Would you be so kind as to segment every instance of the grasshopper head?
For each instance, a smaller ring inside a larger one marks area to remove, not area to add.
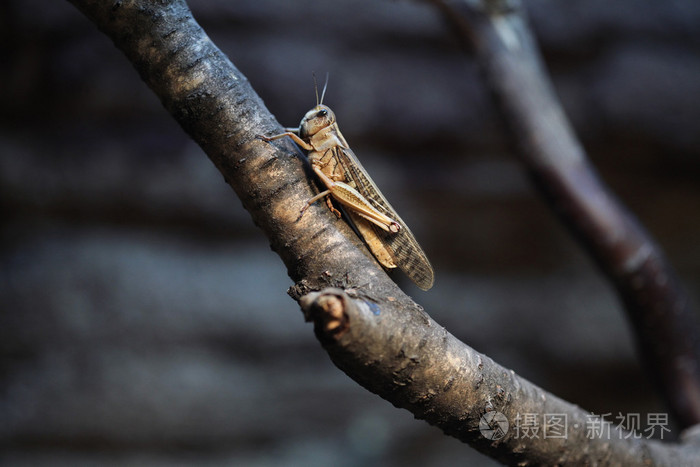
[[[321,130],[335,123],[336,119],[335,115],[329,107],[321,104],[308,111],[302,119],[299,127],[300,129],[300,137],[302,138],[309,137],[317,133]]]

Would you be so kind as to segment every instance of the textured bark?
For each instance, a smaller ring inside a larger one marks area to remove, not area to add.
[[[297,222],[299,209],[316,191],[309,168],[303,157],[291,142],[283,140],[269,144],[255,137],[260,134],[275,134],[283,131],[282,127],[268,111],[245,77],[211,41],[194,19],[184,1],[75,1],[74,4],[100,28],[130,60],[144,80],[186,132],[200,145],[238,195],[256,223],[268,236],[272,249],[281,256],[292,279],[300,284],[301,290],[331,285],[363,284],[383,272],[345,223],[336,219],[324,206],[313,206],[301,221]]]
[[[493,457],[508,463],[587,463],[681,465],[698,458],[692,448],[645,440],[623,439],[589,439],[586,435],[586,412],[543,391],[460,342],[433,321],[391,281],[344,222],[336,219],[323,205],[311,208],[301,221],[297,221],[300,206],[316,192],[303,159],[291,143],[283,141],[272,145],[255,138],[257,134],[274,134],[283,131],[247,81],[198,26],[183,1],[104,1],[70,0],[120,47],[174,118],[211,158],[284,262],[295,285],[289,293],[300,302],[307,318],[315,322],[316,333],[336,365],[365,387]],[[566,413],[569,427],[566,439],[543,439],[524,442],[511,431],[500,441],[489,441],[480,434],[478,424],[481,414],[500,410],[512,421],[518,413]],[[319,294],[311,292],[330,286],[341,287]]]
[[[595,420],[588,412],[545,391],[464,344],[435,322],[419,307],[398,300],[379,305],[361,298],[352,298],[340,289],[329,289],[303,297],[301,304],[308,318],[314,321],[316,333],[336,365],[364,387],[443,430],[447,434],[468,443],[485,454],[510,465],[691,465],[699,459],[696,447],[665,444],[655,440],[636,439],[628,433],[606,423],[610,436],[592,437],[590,429]],[[566,430],[562,438],[526,437],[512,425],[503,439],[491,441],[484,436],[479,427],[480,419],[489,412],[501,412],[511,424],[524,414],[566,415]]]

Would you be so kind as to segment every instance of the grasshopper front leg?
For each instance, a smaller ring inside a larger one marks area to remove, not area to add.
[[[305,150],[310,151],[314,150],[314,147],[300,138],[297,134],[290,130],[294,129],[286,129],[289,130],[283,133],[267,137],[263,135],[258,135],[256,136],[264,141],[268,142],[286,137],[290,137],[294,142]]]

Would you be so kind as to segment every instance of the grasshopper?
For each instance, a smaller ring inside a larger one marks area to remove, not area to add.
[[[400,268],[419,287],[424,290],[430,289],[434,281],[434,274],[431,264],[410,230],[385,198],[352,151],[339,129],[334,112],[322,103],[327,84],[327,79],[320,100],[316,91],[317,105],[306,113],[297,128],[287,128],[286,132],[268,137],[260,135],[261,140],[268,141],[289,137],[306,152],[312,168],[326,189],[310,199],[300,211],[299,220],[309,206],[324,197],[330,210],[338,217],[343,216],[333,205],[331,198],[341,204],[357,231],[380,264],[387,269]]]

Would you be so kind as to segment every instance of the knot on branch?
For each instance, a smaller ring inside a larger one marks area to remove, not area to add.
[[[332,288],[328,288],[319,292],[315,292],[305,295],[301,298],[300,303],[306,321],[310,321],[314,322],[315,330],[317,336],[321,341],[335,340],[339,339],[349,328],[349,317],[347,311],[348,307],[355,306],[349,298],[341,289]]]

